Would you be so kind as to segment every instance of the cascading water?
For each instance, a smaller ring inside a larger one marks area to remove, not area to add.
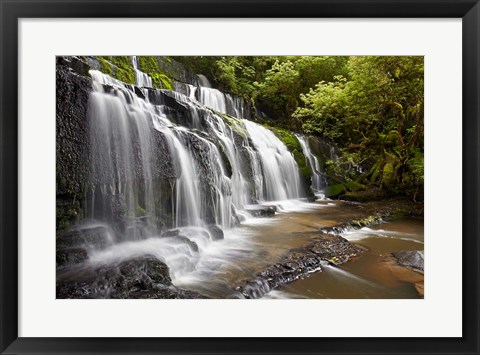
[[[86,200],[89,218],[108,227],[109,234],[114,234],[114,245],[106,249],[91,251],[90,261],[96,263],[148,254],[156,256],[167,264],[174,281],[188,286],[188,282],[203,280],[211,274],[212,262],[210,258],[213,240],[218,238],[218,226],[226,232],[239,223],[238,215],[246,215],[243,209],[255,203],[299,198],[304,195],[297,164],[285,145],[269,130],[244,118],[246,109],[242,99],[227,95],[210,87],[176,83],[177,92],[151,89],[151,78],[137,69],[137,58],[131,59],[137,75],[136,86],[126,84],[98,71],[90,71],[94,90],[90,95],[89,111],[91,146],[91,178]],[[221,264],[228,264],[227,257],[246,252],[246,240],[239,244],[237,232],[227,232],[225,236],[226,242],[217,244],[222,251]],[[162,178],[158,168],[158,159],[170,160],[176,178]],[[163,156],[159,156],[159,140],[163,142]],[[199,77],[199,83],[210,86],[205,78]]]
[[[254,174],[254,180],[256,189],[255,194],[258,201],[275,201],[299,198],[305,195],[301,181],[298,166],[293,156],[282,142],[269,130],[251,121],[245,119],[245,106],[243,99],[224,94],[216,89],[212,89],[210,83],[206,77],[199,75],[200,89],[200,95],[199,99],[202,104],[215,110],[242,119],[242,123],[246,130],[248,136],[253,143],[255,151],[249,148],[248,142],[244,145],[248,147],[249,155],[251,163],[251,168]]]
[[[153,232],[151,219],[154,215],[151,162],[152,160],[151,129],[137,98],[123,83],[97,71],[90,71],[95,88],[90,97],[89,107],[90,127],[92,148],[92,172],[91,177],[92,195],[89,211],[92,218],[105,221],[121,222],[124,228],[124,236],[128,239],[136,239],[140,237],[138,228],[134,227],[139,223],[137,210],[141,208],[149,228],[143,230]],[[107,93],[107,90],[113,90],[113,94]],[[130,106],[128,102],[137,103]]]
[[[137,56],[133,56],[132,59],[132,64],[135,71],[136,78],[135,82],[137,86],[142,87],[153,87],[152,80],[150,76],[143,72],[138,69],[138,60]]]
[[[305,136],[296,134],[296,136],[302,148],[304,154],[307,160],[312,171],[312,183],[311,187],[315,194],[323,190],[326,185],[324,181],[323,174],[321,173],[320,164],[318,159],[312,152],[308,140]]]
[[[260,191],[261,200],[266,201],[274,201],[298,198],[304,196],[303,188],[301,183],[299,170],[292,154],[282,142],[269,130],[261,126],[250,121],[244,120],[244,123],[260,158],[263,174],[263,181],[261,185],[262,191]]]
[[[197,75],[199,84],[198,91],[199,92],[198,99],[203,105],[213,109],[222,113],[225,113],[238,118],[248,119],[249,117],[248,111],[246,108],[246,104],[244,99],[240,97],[222,93],[219,89],[213,89],[208,79],[202,74]],[[186,91],[185,94],[191,98],[195,98],[195,93],[191,94],[194,90],[192,85],[188,85],[186,89],[182,88],[181,89]]]

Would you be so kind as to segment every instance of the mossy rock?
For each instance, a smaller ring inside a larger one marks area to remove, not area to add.
[[[393,183],[394,179],[394,167],[392,163],[386,163],[384,166],[383,170],[382,179],[382,185],[387,186],[391,185]]]
[[[109,75],[125,83],[130,84],[135,84],[135,72],[133,66],[131,62],[131,57],[127,56],[99,56],[96,57],[100,64],[99,70],[105,74]]]
[[[367,189],[368,188],[364,185],[355,181],[350,181],[345,183],[345,186],[348,191],[353,192],[362,191]]]
[[[291,132],[284,129],[269,126],[265,124],[265,127],[273,132],[277,138],[281,140],[286,146],[288,150],[292,153],[295,160],[299,168],[299,170],[302,176],[310,180],[312,173],[312,171],[303,153],[300,143],[295,135]]]
[[[370,179],[370,183],[374,184],[377,180],[380,174],[380,170],[378,166],[376,165],[374,165],[374,166],[371,171],[372,171]]]
[[[350,201],[364,202],[371,201],[378,201],[382,200],[386,198],[386,195],[384,191],[380,189],[368,189],[364,191],[346,192],[343,196],[342,194],[342,199]]]
[[[238,118],[231,116],[227,114],[217,112],[223,119],[226,124],[236,132],[236,133],[245,138],[249,137],[248,136],[246,129],[243,123]]]
[[[337,197],[345,193],[346,191],[345,185],[343,184],[337,184],[335,185],[331,185],[326,187],[325,192],[326,197],[331,198]]]
[[[156,88],[171,90],[174,90],[173,85],[173,79],[168,76],[160,67],[156,57],[152,56],[139,56],[138,59],[139,69],[149,75],[152,79],[152,83],[155,89]]]

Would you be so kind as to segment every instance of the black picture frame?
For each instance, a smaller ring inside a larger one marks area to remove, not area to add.
[[[377,354],[389,353],[479,354],[479,241],[479,146],[480,56],[480,6],[477,0],[292,0],[126,0],[115,1],[63,0],[29,0],[25,1],[1,0],[1,72],[0,103],[1,111],[0,130],[1,134],[0,209],[1,223],[0,258],[0,350],[2,354],[66,354],[70,353],[109,354],[125,353],[140,354],[320,354],[326,353]],[[459,338],[210,338],[18,338],[18,246],[18,140],[18,19],[23,18],[58,18],[158,17],[302,17],[387,18],[463,18],[463,76],[463,136],[462,149],[463,175],[462,179],[463,237],[463,336]]]

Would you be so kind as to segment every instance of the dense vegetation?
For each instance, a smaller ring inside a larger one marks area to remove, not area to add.
[[[303,56],[259,57],[174,57],[194,72],[206,74],[217,87],[245,98],[268,115],[270,125],[301,132],[327,140],[337,147],[338,159],[327,162],[330,174],[345,177],[337,189],[343,190],[345,185],[353,193],[359,190],[375,188],[392,195],[400,194],[407,195],[416,200],[423,200],[424,143],[423,124],[424,83],[423,76],[423,57],[379,57],[375,56],[361,57]]]

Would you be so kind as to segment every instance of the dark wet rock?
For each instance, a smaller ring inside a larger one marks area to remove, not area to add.
[[[424,251],[418,251],[412,250],[414,251],[400,251],[392,253],[396,260],[399,265],[423,271],[424,269]]]
[[[177,235],[179,236],[173,237],[177,240],[185,244],[189,245],[192,250],[198,253],[199,252],[199,248],[197,244],[193,241],[191,240],[187,237],[182,235]]]
[[[319,233],[313,242],[301,248],[292,250],[281,262],[269,266],[261,272],[257,273],[253,280],[246,280],[235,289],[246,298],[257,298],[262,296],[271,290],[281,285],[288,283],[305,276],[313,272],[321,271],[321,262],[327,262],[334,265],[338,265],[342,264],[366,251],[364,247],[350,243],[345,239],[337,235]]]
[[[193,72],[185,67],[180,61],[172,59],[172,57],[154,56],[155,60],[160,70],[164,73],[169,77],[177,81],[190,84],[196,86],[198,85],[197,79],[197,75]]]
[[[156,287],[155,289],[143,291],[139,291],[133,292],[129,295],[128,299],[206,299],[207,297],[196,292],[192,291],[179,289],[175,287],[161,288],[163,287]]]
[[[245,212],[246,211],[255,217],[270,217],[274,216],[276,212],[276,208],[275,206],[255,205],[250,205],[246,207],[245,208]]]
[[[144,100],[145,99],[145,95],[144,93],[139,87],[135,86],[133,87],[134,89],[134,93],[140,98]]]
[[[86,61],[85,57],[71,56],[64,56],[62,57],[57,57],[57,64],[62,65],[68,67],[73,71],[81,75],[86,76],[88,75],[88,72],[91,68],[87,61]]]
[[[56,250],[56,267],[62,267],[66,265],[82,263],[88,259],[88,254],[86,250],[82,248],[70,248],[66,249]]]
[[[152,284],[158,284],[171,285],[171,280],[168,268],[163,262],[153,257],[141,257],[129,260],[128,260],[121,263],[117,268],[124,279],[124,282],[127,287],[135,287],[139,282],[142,288],[147,288]]]
[[[219,240],[224,239],[224,232],[218,225],[212,224],[207,227],[207,228],[210,233],[212,240]]]
[[[160,236],[165,237],[175,237],[179,236],[180,232],[180,230],[178,229],[171,229],[166,231]]]
[[[323,234],[312,243],[312,244],[307,247],[310,251],[323,260],[325,260],[335,265],[340,265],[368,250],[365,247],[351,243],[344,238],[338,235],[327,234]]]
[[[92,87],[91,79],[76,72],[71,68],[76,66],[77,59],[72,62],[72,57],[57,57],[56,84],[56,186],[57,208],[57,229],[64,229],[83,217],[83,207],[78,200],[78,196],[83,196],[85,182],[88,176],[89,160],[89,146],[88,141],[89,133],[87,125],[88,100]],[[83,74],[84,69],[80,69]]]
[[[102,226],[97,226],[99,227],[95,227],[80,229],[76,229],[57,233],[56,242],[56,246],[57,250],[69,248],[86,247],[99,249],[103,249],[107,247],[112,245],[111,235],[106,227]]]
[[[170,229],[172,230],[168,230],[162,234],[162,237],[172,238],[173,239],[189,245],[192,250],[199,253],[199,249],[197,244],[186,236],[181,234],[181,230],[177,229]]]
[[[119,263],[94,267],[90,266],[80,265],[57,275],[57,298],[174,298],[203,298],[203,296],[191,291],[186,291],[179,289],[172,285],[168,267],[160,260],[152,256],[142,256],[123,261]]]

